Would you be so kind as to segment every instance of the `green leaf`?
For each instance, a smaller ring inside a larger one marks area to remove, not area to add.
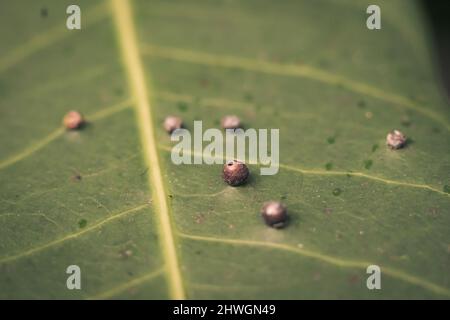
[[[371,31],[366,28],[366,4],[356,0],[284,1],[255,0],[235,1],[120,1],[93,2],[79,1],[82,12],[82,30],[65,29],[66,5],[60,1],[11,2],[0,11],[0,298],[159,298],[262,298],[446,298],[450,296],[449,260],[450,247],[449,184],[449,107],[437,81],[424,19],[414,1],[378,1],[382,11],[382,30]],[[225,185],[221,178],[222,165],[173,165],[170,155],[172,143],[160,124],[169,113],[182,116],[188,130],[193,128],[193,120],[202,120],[204,128],[217,127],[222,115],[237,114],[248,128],[280,128],[280,172],[273,176],[260,176],[259,165],[250,165],[251,179],[247,184],[235,188]],[[280,200],[288,206],[289,224],[280,230],[267,227],[258,213],[264,201]],[[83,113],[89,123],[79,131],[65,131],[60,124],[65,112],[74,109]],[[396,127],[409,137],[406,148],[394,151],[385,146],[385,135]],[[367,267],[373,264],[381,267],[382,290],[367,290]],[[66,268],[75,264],[81,268],[82,290],[68,290]]]

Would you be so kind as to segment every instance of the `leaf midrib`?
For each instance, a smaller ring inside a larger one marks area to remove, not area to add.
[[[159,233],[161,240],[161,248],[167,268],[167,274],[170,296],[175,299],[184,299],[185,297],[175,244],[174,234],[172,226],[166,192],[162,176],[157,150],[157,146],[153,124],[152,108],[149,101],[150,97],[144,75],[142,63],[138,47],[136,33],[133,21],[132,10],[128,0],[111,0],[112,10],[125,70],[127,74],[129,87],[135,99],[135,108],[143,152],[144,159],[149,169],[147,175],[149,186],[152,190],[155,207],[159,220]]]

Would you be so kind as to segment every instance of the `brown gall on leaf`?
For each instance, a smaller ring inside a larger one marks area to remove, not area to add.
[[[237,160],[232,160],[234,161],[229,161],[224,165],[223,170],[223,178],[225,182],[232,186],[237,186],[242,184],[245,183],[249,175],[249,170],[247,166],[242,162]]]
[[[241,123],[239,118],[235,115],[226,115],[228,116],[224,116],[221,120],[221,124],[222,128],[227,129],[237,129],[241,127]]]
[[[286,206],[279,202],[275,201],[271,201],[264,204],[261,210],[262,217],[263,217],[267,225],[276,228],[283,228],[286,224],[288,216],[287,215],[287,211]]]
[[[70,111],[65,115],[63,119],[63,123],[66,129],[73,130],[81,128],[85,122],[84,118],[83,118],[82,114],[77,111]]]
[[[182,128],[183,124],[183,122],[181,118],[176,116],[167,116],[165,119],[163,126],[164,126],[165,131],[169,133],[170,134],[177,129],[178,129]]]
[[[407,141],[406,137],[403,133],[398,130],[394,130],[390,132],[389,132],[386,139],[386,143],[388,147],[394,150],[399,149],[405,146]]]

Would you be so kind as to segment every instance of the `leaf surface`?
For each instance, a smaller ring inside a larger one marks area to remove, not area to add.
[[[450,247],[449,184],[449,111],[435,74],[425,20],[413,1],[378,1],[382,11],[382,30],[370,31],[365,27],[366,6],[358,1],[205,1],[115,1],[108,2],[80,1],[83,29],[70,31],[65,28],[65,2],[57,1],[12,2],[0,10],[0,237],[0,298],[193,298],[264,298],[446,298],[450,297],[449,258]],[[226,186],[221,179],[221,165],[173,165],[170,156],[172,143],[160,124],[169,113],[181,116],[189,130],[195,120],[202,120],[204,129],[218,127],[222,115],[237,114],[248,128],[280,128],[280,172],[273,176],[260,176],[261,165],[250,165],[251,179],[246,185],[236,188]],[[290,221],[281,231],[267,227],[260,218],[259,209],[267,200],[281,200],[288,206]],[[63,115],[73,108],[85,114],[89,123],[80,131],[68,132],[59,126]],[[393,152],[385,146],[386,133],[397,127],[409,137],[407,148]],[[382,290],[368,290],[366,268],[373,263],[382,267]],[[66,289],[66,267],[79,264],[82,274],[82,290]]]

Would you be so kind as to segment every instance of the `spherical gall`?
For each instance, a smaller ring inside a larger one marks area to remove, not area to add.
[[[287,219],[287,210],[285,206],[281,203],[276,201],[272,201],[264,204],[261,210],[261,213],[267,225],[276,228],[281,228],[285,226]]]
[[[225,129],[235,129],[240,128],[241,125],[240,120],[237,116],[233,115],[228,115],[224,117],[223,117],[221,121],[221,126]]]
[[[223,178],[225,182],[232,186],[237,186],[243,184],[247,179],[249,175],[249,170],[247,166],[242,162],[235,160],[226,163],[223,168]]]
[[[64,126],[68,129],[72,130],[80,128],[84,123],[84,119],[81,113],[80,113],[76,111],[70,111],[64,116],[63,121]]]
[[[405,146],[407,139],[405,135],[401,132],[397,130],[392,130],[394,131],[389,132],[386,139],[386,143],[389,148],[394,149],[399,149]]]
[[[170,135],[174,130],[179,129],[182,127],[183,123],[181,118],[176,116],[167,116],[165,119],[164,124],[164,128]]]

